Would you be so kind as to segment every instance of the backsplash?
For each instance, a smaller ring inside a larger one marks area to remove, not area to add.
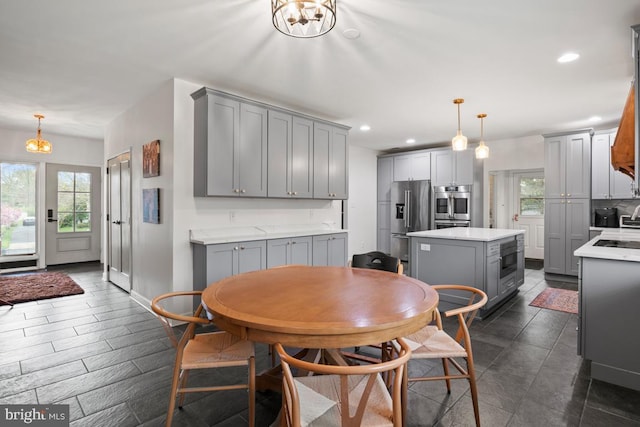
[[[591,223],[593,226],[595,219],[595,209],[604,208],[617,208],[617,212],[618,216],[623,215],[631,215],[637,206],[640,205],[640,199],[621,199],[599,200],[591,200]]]

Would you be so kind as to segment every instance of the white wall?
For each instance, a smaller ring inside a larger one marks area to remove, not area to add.
[[[483,184],[483,204],[484,208],[483,217],[484,228],[489,226],[489,172],[497,171],[514,170],[544,169],[544,138],[540,135],[532,136],[514,139],[491,141],[486,144],[490,147],[490,154],[489,158],[484,160]]]
[[[144,300],[173,289],[173,251],[172,246],[174,179],[174,169],[175,163],[173,159],[174,145],[173,81],[167,81],[152,93],[116,118],[105,129],[105,161],[129,150],[131,151],[131,177],[132,281],[132,295],[137,298],[140,294]],[[160,224],[142,223],[142,188],[160,188]],[[142,146],[154,140],[160,140],[160,173],[158,177],[142,178]],[[179,173],[186,173],[180,166]]]
[[[377,246],[376,232],[377,212],[377,152],[366,148],[350,146],[349,153],[349,189],[348,212],[349,248],[348,252],[349,258],[355,253],[363,253],[376,250]]]
[[[37,126],[34,121],[34,127],[32,131],[0,128],[0,145],[2,149],[0,156],[0,161],[34,163],[38,165],[37,172],[37,180],[38,206],[41,210],[36,216],[38,231],[38,252],[40,256],[37,267],[42,268],[46,267],[45,252],[45,190],[45,171],[46,163],[52,163],[102,167],[103,161],[103,141],[98,139],[81,138],[72,136],[53,134],[46,131],[46,123],[42,122],[42,137],[51,142],[53,149],[51,154],[39,154],[26,152],[25,141],[35,137]],[[100,237],[104,242],[104,234]]]

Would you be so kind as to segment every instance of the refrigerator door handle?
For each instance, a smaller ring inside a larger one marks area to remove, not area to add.
[[[411,203],[411,191],[409,190],[405,190],[405,213],[404,218],[405,224],[405,228],[409,229],[411,222],[411,208],[412,210]]]

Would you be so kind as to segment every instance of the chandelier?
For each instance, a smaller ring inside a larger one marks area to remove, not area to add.
[[[466,150],[467,146],[467,137],[461,133],[460,124],[460,104],[464,103],[464,99],[458,98],[453,100],[453,103],[457,105],[458,115],[458,125],[457,132],[456,136],[452,138],[452,147],[453,151],[462,151]]]
[[[484,159],[489,157],[489,147],[485,145],[483,134],[483,123],[484,119],[488,114],[481,113],[476,116],[481,120],[481,138],[478,146],[475,150],[475,157],[478,159]]]
[[[41,134],[40,121],[45,117],[40,114],[35,114],[34,117],[38,119],[38,124],[37,135],[35,139],[31,139],[27,140],[25,145],[28,152],[39,153],[47,153],[47,154],[52,152],[52,146],[50,142],[46,140],[42,139]]]
[[[271,0],[272,8],[272,22],[276,29],[286,35],[299,38],[310,38],[320,36],[328,32],[334,27],[336,20],[336,0]]]

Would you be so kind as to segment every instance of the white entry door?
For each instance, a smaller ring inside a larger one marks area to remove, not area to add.
[[[100,224],[101,212],[101,179],[100,168],[80,166],[55,164],[47,163],[46,168],[46,191],[45,202],[46,206],[45,253],[45,261],[47,265],[62,264],[100,260],[101,240]]]
[[[543,171],[535,171],[537,172],[513,173],[514,194],[513,197],[513,215],[511,219],[513,223],[513,228],[525,230],[525,258],[544,259],[544,175]]]
[[[109,160],[107,165],[108,171],[108,280],[115,284],[129,293],[131,288],[131,191],[130,166],[130,153],[127,152]]]

